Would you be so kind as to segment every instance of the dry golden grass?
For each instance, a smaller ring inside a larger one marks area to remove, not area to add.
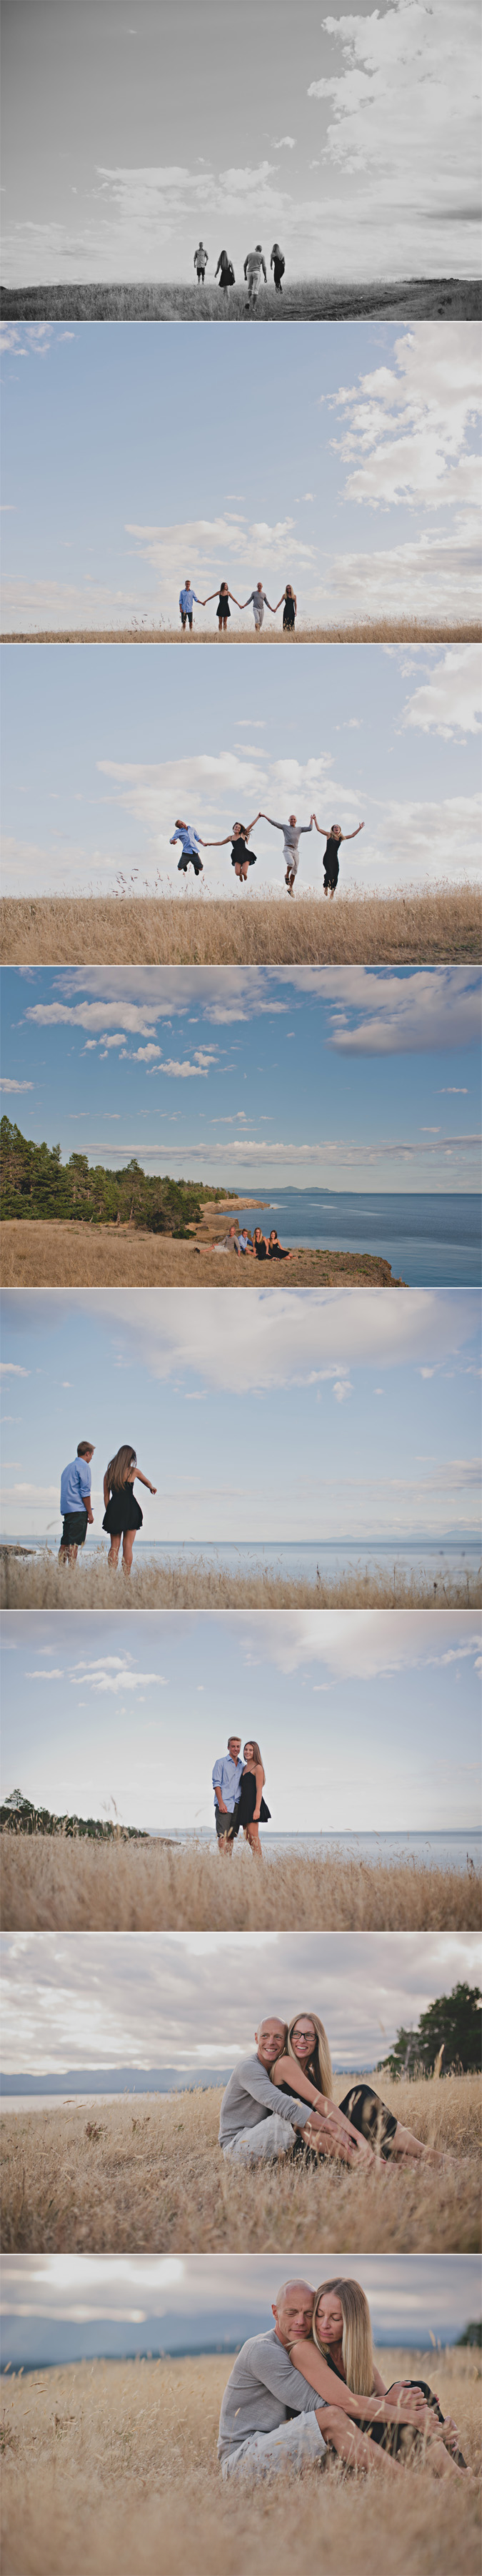
[[[134,1558],[130,1579],[123,1576],[121,1559],[116,1573],[107,1566],[107,1546],[89,1549],[72,1567],[59,1566],[57,1555],[46,1547],[30,1557],[16,1556],[7,1543],[0,1546],[0,1605],[6,1608],[110,1609],[121,1610],[236,1608],[313,1609],[390,1608],[476,1608],[482,1605],[481,1571],[457,1575],[448,1568],[436,1582],[422,1564],[417,1572],[401,1562],[369,1571],[359,1559],[338,1576],[313,1583],[287,1575],[274,1563],[271,1569],[256,1563],[255,1549],[250,1570],[234,1573],[217,1560],[174,1558]]]
[[[315,2244],[322,2252],[474,2252],[480,2246],[480,2084],[477,2076],[395,2081],[386,2075],[376,2080],[388,2105],[421,2139],[444,2150],[442,2166],[393,2163],[359,2171],[324,2160],[315,2167],[289,2157],[277,2165],[247,2169],[226,2162],[217,2141],[222,2087],[166,2096],[116,2097],[106,2103],[4,2113],[0,2127],[3,2251],[66,2252],[305,2252]],[[333,2090],[338,2101],[345,2095],[349,2078],[338,2073]]]
[[[44,896],[4,898],[0,907],[1,951],[3,964],[256,964],[463,962],[480,955],[482,924],[481,888],[469,883],[440,883],[423,890],[407,886],[387,895],[341,892],[333,903],[313,892],[298,892],[293,902],[284,893],[257,897],[245,888],[243,896],[219,900],[187,882],[183,895],[140,898]]]
[[[478,1873],[407,1861],[368,1863],[335,1851],[327,1858],[290,1850],[270,1857],[260,1869],[244,1842],[237,1844],[231,1863],[201,1841],[184,1847],[162,1842],[97,1844],[88,1840],[4,1832],[1,1838],[2,1869],[1,1922],[4,1930],[210,1930],[215,1929],[258,1930],[479,1930],[481,1914],[481,1882]]]
[[[4,2466],[3,2470],[4,2576],[86,2576],[175,2576],[194,2559],[200,2576],[285,2576],[311,2576],[321,2557],[326,2576],[360,2565],[379,2576],[452,2576],[459,2565],[467,2576],[479,2576],[480,2531],[477,2490],[453,2478],[437,2485],[428,2467],[412,2459],[400,2472],[400,2489],[394,2513],[393,2483],[375,2474],[371,2482],[342,2475],[333,2459],[321,2472],[307,2466],[300,2479],[288,2474],[273,2483],[235,2488],[221,2482],[216,2455],[218,2413],[233,2357],[203,2355],[176,2360],[81,2363],[4,2381]],[[473,2473],[480,2470],[480,2372],[475,2355],[467,2349],[426,2354],[383,2349],[376,2355],[385,2383],[419,2373],[437,2389],[443,2410],[456,2420],[463,2452]]]
[[[347,643],[477,643],[482,637],[482,622],[474,616],[457,618],[374,616],[322,625],[301,621],[297,632],[288,635],[281,625],[267,624],[257,631],[252,620],[244,625],[233,624],[233,631],[220,639],[216,622],[204,630],[199,623],[190,630],[182,630],[179,616],[173,625],[138,620],[134,615],[127,626],[68,630],[36,628],[20,632],[4,632],[2,639],[4,643],[66,645],[115,643],[182,644],[187,649],[195,643],[229,646],[277,644],[282,646]]]
[[[115,1285],[239,1288],[259,1287],[260,1272],[256,1261],[231,1253],[217,1254],[212,1247],[213,1229],[195,1229],[189,1243],[120,1226],[22,1219],[3,1221],[0,1236],[2,1286],[111,1286],[115,1245]],[[354,1255],[311,1247],[297,1250],[283,1274],[283,1286],[396,1286],[406,1284],[393,1278],[389,1262],[371,1255]],[[266,1275],[271,1285],[279,1284],[280,1272],[272,1265]],[[217,1214],[218,1232],[226,1227],[226,1215]]]
[[[457,321],[479,319],[481,308],[480,285],[478,279],[436,278],[341,281],[334,279],[292,279],[284,273],[281,297],[276,294],[265,253],[269,282],[261,287],[256,319],[264,322],[289,320],[312,321],[335,319],[394,320],[437,319],[441,314]],[[212,276],[200,287],[192,272],[189,282],[70,283],[2,290],[1,309],[5,319],[94,320],[189,320],[231,322],[245,317],[246,289],[242,273],[227,295]]]

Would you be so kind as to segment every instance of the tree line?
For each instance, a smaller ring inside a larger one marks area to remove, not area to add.
[[[16,1789],[0,1807],[0,1830],[31,1835],[61,1835],[73,1838],[86,1838],[106,1841],[147,1840],[151,1837],[147,1832],[115,1824],[110,1820],[84,1819],[74,1815],[55,1815],[46,1808],[37,1806]]]
[[[5,1114],[0,1121],[0,1215],[1,1219],[74,1220],[83,1222],[130,1224],[133,1228],[158,1233],[182,1234],[190,1223],[199,1222],[202,1204],[236,1197],[236,1192],[188,1180],[146,1174],[135,1157],[119,1170],[107,1170],[102,1165],[90,1166],[87,1155],[73,1152],[67,1163],[62,1163],[60,1145],[37,1144],[24,1136]]]
[[[423,2073],[429,2075],[440,2057],[440,2073],[452,2071],[472,2072],[480,2069],[482,2031],[481,1990],[459,1981],[449,1995],[436,1999],[421,2016],[417,2028],[411,2031],[399,2030],[394,2048],[381,2064],[394,2075]]]

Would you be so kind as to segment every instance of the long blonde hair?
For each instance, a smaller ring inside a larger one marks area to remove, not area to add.
[[[129,1471],[136,1466],[136,1452],[130,1445],[122,1445],[109,1462],[106,1471],[106,1480],[110,1489],[122,1490],[129,1480]]]
[[[292,2058],[296,2057],[292,2042],[292,2035],[297,2022],[304,2017],[312,2022],[315,2030],[315,2044],[311,2057],[306,2063],[304,2070],[315,2085],[317,2090],[329,2098],[333,2098],[333,2077],[329,2045],[324,2027],[317,2014],[307,2010],[305,2016],[299,2011],[291,2019],[288,2028],[286,2044],[286,2053]]]
[[[343,2315],[342,2355],[346,2384],[353,2394],[360,2396],[373,2394],[374,2381],[374,2361],[371,2322],[368,2302],[360,2285],[354,2279],[334,2278],[321,2284],[315,2295],[312,2324],[312,2338],[317,2348],[330,2363],[330,2347],[325,2345],[317,2329],[317,2312],[321,2298],[334,2292],[339,2299]]]
[[[245,1741],[252,1743],[253,1751],[253,1759],[256,1766],[261,1768],[263,1777],[263,1785],[265,1782],[266,1778],[260,1750],[258,1743],[252,1738]]]

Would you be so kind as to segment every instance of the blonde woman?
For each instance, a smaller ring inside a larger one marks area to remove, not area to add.
[[[138,1468],[135,1451],[128,1445],[123,1445],[109,1462],[104,1477],[104,1511],[103,1528],[110,1536],[111,1543],[107,1563],[115,1569],[118,1563],[121,1536],[123,1543],[123,1571],[127,1574],[131,1572],[133,1547],[136,1531],[142,1527],[143,1515],[133,1490],[136,1477],[154,1496],[157,1490]]]
[[[259,1835],[259,1823],[270,1820],[270,1811],[262,1795],[265,1782],[265,1773],[259,1746],[255,1740],[248,1740],[244,1746],[239,1803],[236,1811],[237,1823],[244,1828],[245,1838],[251,1850],[261,1859],[262,1853]]]
[[[374,2360],[369,2304],[361,2287],[354,2279],[337,2277],[322,2284],[315,2294],[310,2341],[295,2340],[290,2347],[290,2363],[318,2393],[326,2406],[340,2409],[349,2429],[350,2422],[368,2436],[367,2452],[376,2444],[393,2459],[422,2446],[426,2463],[437,2476],[467,2474],[464,2458],[458,2447],[457,2427],[451,2417],[444,2418],[437,2397],[427,2382],[399,2381],[386,2389]],[[368,2456],[362,2465],[375,2466],[377,2454],[372,2462]],[[350,2466],[349,2451],[344,2454]]]
[[[333,2101],[333,2079],[328,2039],[322,2023],[316,2014],[302,2013],[294,2018],[288,2027],[284,2053],[273,2068],[271,2080],[280,2088],[306,2099],[312,2110],[316,2128],[320,2121],[328,2140],[340,2128],[341,2148],[327,2147],[327,2152],[343,2152],[343,2161],[352,2163],[360,2152],[372,2163],[377,2155],[383,2162],[397,2157],[434,2162],[440,2161],[437,2151],[427,2146],[401,2124],[370,2085],[356,2082],[338,2107]]]

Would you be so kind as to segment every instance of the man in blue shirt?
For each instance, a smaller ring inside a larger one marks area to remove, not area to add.
[[[186,576],[184,587],[180,590],[179,602],[182,630],[186,629],[186,623],[191,631],[193,626],[193,603],[204,605],[204,601],[198,600],[198,596],[193,591],[189,575]]]
[[[76,1563],[78,1547],[84,1545],[88,1523],[94,1524],[90,1498],[91,1490],[91,1473],[90,1462],[94,1453],[94,1443],[83,1441],[78,1445],[76,1458],[65,1467],[61,1475],[60,1508],[63,1520],[62,1537],[59,1552],[59,1563]]]
[[[212,1777],[215,1801],[215,1820],[220,1852],[224,1850],[232,1856],[233,1846],[233,1833],[237,1834],[235,1811],[239,1801],[240,1782],[243,1766],[241,1756],[241,1739],[232,1735],[228,1740],[227,1752],[214,1763]]]
[[[195,829],[178,818],[176,822],[174,835],[171,836],[170,845],[174,846],[177,840],[181,841],[183,855],[178,863],[178,872],[187,873],[188,865],[192,864],[196,875],[203,872],[203,864],[200,859],[198,846],[200,838]],[[201,847],[206,845],[201,841]]]

